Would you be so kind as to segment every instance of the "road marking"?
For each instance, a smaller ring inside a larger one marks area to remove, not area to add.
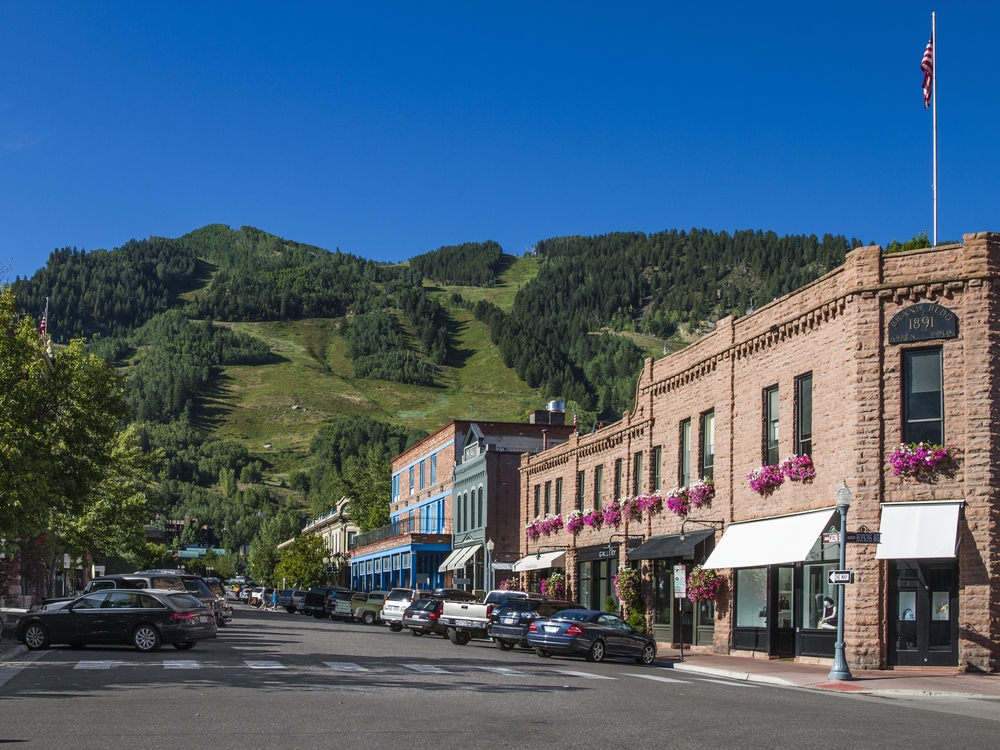
[[[528,673],[512,669],[499,667],[490,667],[480,666],[479,669],[492,672],[503,675],[512,676],[529,676]]]
[[[624,673],[625,675],[644,679],[667,683],[690,684],[688,681],[667,677],[662,677],[648,674],[630,673]]]
[[[370,670],[355,663],[345,662],[322,662],[327,666],[336,671],[347,672],[368,672]]]
[[[585,672],[569,670],[554,670],[559,673],[562,674],[590,679],[616,680],[617,678]]]
[[[122,662],[113,660],[85,660],[77,663],[73,669],[88,670],[107,670],[117,666]]]
[[[24,657],[17,662],[9,662],[4,666],[0,666],[0,687],[1,687],[22,671],[25,667],[21,665],[35,661],[43,656],[45,652],[41,651],[36,651]]]
[[[268,661],[244,660],[244,663],[251,669],[285,669],[285,666],[276,661]]]
[[[163,665],[165,669],[200,669],[200,665],[198,661],[194,660],[164,660]]]
[[[249,646],[232,646],[233,650],[252,651],[263,650],[267,650],[271,647],[265,644],[259,644],[261,645]]]
[[[422,664],[402,664],[401,666],[405,667],[419,673],[428,674],[452,674],[451,672],[432,665]]]
[[[743,682],[738,682],[706,678],[693,678],[699,681],[708,682],[722,685],[755,688],[759,687],[758,685],[754,685]]]

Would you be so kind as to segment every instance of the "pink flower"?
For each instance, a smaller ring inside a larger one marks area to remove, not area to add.
[[[603,510],[603,524],[618,528],[622,520],[622,507],[620,502],[616,500],[608,504]]]
[[[780,469],[787,479],[794,481],[809,481],[816,477],[816,472],[810,457],[804,454],[793,456],[787,459],[780,465]]]
[[[779,466],[765,465],[754,470],[746,475],[750,485],[751,490],[765,498],[773,493],[783,482],[785,477]]]
[[[667,495],[666,504],[668,509],[672,512],[681,517],[686,516],[692,507],[688,492],[688,488],[683,486],[672,489]]]
[[[585,525],[582,514],[577,510],[575,510],[570,512],[565,523],[565,529],[570,533],[575,535],[579,533]]]
[[[949,448],[939,445],[921,443],[902,444],[889,457],[888,462],[893,468],[893,475],[917,476],[935,469],[938,465],[953,459],[955,450],[954,446]]]
[[[599,530],[603,524],[603,513],[599,510],[588,509],[583,513],[582,520],[585,525]]]
[[[661,512],[663,507],[663,500],[657,492],[652,494],[645,494],[641,495],[635,499],[635,505],[639,512],[645,512],[651,515]]]
[[[687,494],[691,507],[696,508],[711,506],[711,502],[715,495],[715,488],[714,481],[710,478],[704,478],[694,483],[688,490]]]

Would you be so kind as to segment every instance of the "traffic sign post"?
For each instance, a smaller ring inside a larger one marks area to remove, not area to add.
[[[831,570],[828,574],[828,583],[832,585],[840,585],[851,584],[855,583],[853,570]]]
[[[678,602],[678,620],[677,627],[679,646],[679,661],[683,662],[684,658],[683,641],[683,599],[687,596],[686,587],[686,566],[682,564],[674,565],[673,572],[673,579],[674,595]]]

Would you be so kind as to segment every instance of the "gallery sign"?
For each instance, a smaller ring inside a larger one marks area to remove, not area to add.
[[[895,344],[939,339],[956,338],[958,325],[957,315],[945,307],[932,303],[918,303],[902,310],[893,317],[888,324],[889,344]]]

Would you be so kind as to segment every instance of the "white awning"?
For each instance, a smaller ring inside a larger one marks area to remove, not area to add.
[[[705,568],[717,569],[726,568],[746,568],[804,561],[834,513],[835,508],[730,524],[716,547],[704,564]]]
[[[455,570],[463,569],[467,563],[476,553],[479,548],[478,546],[464,547],[453,550],[452,552],[439,567],[439,572],[443,572]]]
[[[511,562],[494,562],[491,564],[493,570],[501,570],[505,571],[508,570],[512,570],[515,563]]]
[[[880,525],[881,541],[875,555],[876,559],[907,559],[952,558],[956,556],[957,548],[959,511],[964,501],[939,502],[882,503]]]
[[[513,563],[513,572],[519,572],[547,569],[553,567],[562,567],[565,562],[565,551],[555,551],[529,555]]]

